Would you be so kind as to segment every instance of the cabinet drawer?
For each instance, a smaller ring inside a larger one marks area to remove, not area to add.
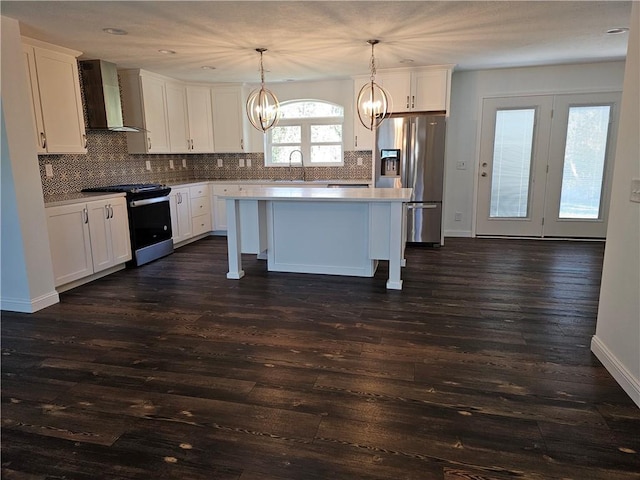
[[[191,216],[194,217],[205,214],[210,215],[210,199],[207,195],[207,197],[199,197],[191,199]]]
[[[211,215],[207,214],[200,215],[192,217],[192,228],[194,236],[209,232],[212,230],[212,220]]]
[[[205,196],[209,196],[209,185],[205,184],[203,185],[194,186],[190,187],[190,197],[193,198],[201,197]]]

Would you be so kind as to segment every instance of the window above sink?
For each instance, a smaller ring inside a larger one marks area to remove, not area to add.
[[[343,149],[343,136],[344,108],[340,105],[318,100],[294,100],[281,104],[281,118],[277,126],[270,130],[265,136],[265,166],[344,166]]]

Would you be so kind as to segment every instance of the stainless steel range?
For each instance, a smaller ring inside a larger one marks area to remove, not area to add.
[[[169,200],[170,187],[159,184],[125,184],[117,185],[87,188],[81,191],[86,192],[126,192],[127,205],[132,251],[132,259],[127,265],[132,266],[139,266],[173,253],[173,246]]]

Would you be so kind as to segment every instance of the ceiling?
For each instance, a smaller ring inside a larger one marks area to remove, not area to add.
[[[257,47],[267,48],[264,59],[267,82],[340,78],[367,73],[371,51],[366,41],[373,38],[381,40],[375,51],[378,68],[454,64],[458,70],[617,60],[625,59],[628,34],[606,35],[607,29],[629,26],[631,1],[512,1],[483,2],[445,1],[139,1],[1,1],[1,14],[20,21],[23,35],[82,51],[84,59],[98,58],[116,63],[119,68],[141,68],[183,80],[210,82],[255,82],[259,79]],[[126,30],[128,35],[109,35],[102,31],[108,27]],[[174,50],[176,54],[161,54],[158,49]],[[213,66],[214,70],[203,70],[201,66]]]

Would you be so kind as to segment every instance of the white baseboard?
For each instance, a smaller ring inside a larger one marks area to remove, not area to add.
[[[59,303],[59,297],[58,292],[55,290],[46,294],[33,299],[2,298],[0,300],[1,310],[25,313],[32,313],[57,303]]]
[[[618,383],[640,408],[640,379],[634,377],[628,370],[607,347],[595,334],[591,342],[591,350]]]
[[[472,232],[467,230],[445,230],[444,232],[444,236],[447,237],[470,238],[472,237]]]

